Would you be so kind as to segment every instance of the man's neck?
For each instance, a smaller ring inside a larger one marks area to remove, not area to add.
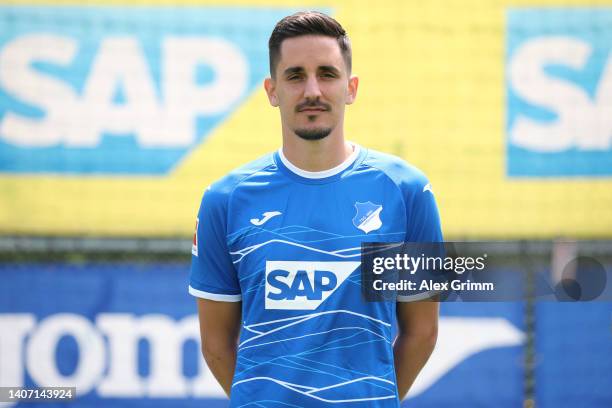
[[[283,138],[283,154],[292,164],[302,170],[313,172],[323,171],[328,170],[337,166],[344,162],[353,152],[354,146],[347,142],[342,135],[331,135],[320,140],[312,141],[305,140],[300,138],[296,135],[291,135]]]

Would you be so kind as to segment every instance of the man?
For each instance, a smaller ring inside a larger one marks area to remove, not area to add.
[[[345,31],[335,20],[319,12],[300,12],[280,20],[269,40],[271,77],[263,83],[271,105],[280,109],[282,128],[282,149],[232,172],[206,190],[198,216],[189,292],[198,298],[203,353],[209,367],[230,398],[232,407],[397,407],[433,350],[437,334],[438,304],[434,302],[364,302],[360,286],[360,242],[395,242],[400,241],[439,242],[442,238],[436,203],[423,173],[395,157],[368,150],[345,140],[343,130],[345,106],[355,101],[359,79],[351,74],[351,47]],[[398,335],[394,342],[392,325],[397,318]]]

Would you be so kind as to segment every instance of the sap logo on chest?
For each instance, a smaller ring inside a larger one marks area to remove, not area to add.
[[[360,262],[316,262],[294,261],[266,261],[265,309],[301,310],[315,310],[329,297],[335,292],[350,275],[354,271],[359,267]]]

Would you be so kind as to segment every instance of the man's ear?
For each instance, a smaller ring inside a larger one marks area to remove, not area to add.
[[[270,78],[266,78],[264,81],[264,88],[267,94],[270,103],[273,107],[277,107],[279,106],[277,94],[276,96],[275,82],[274,79]]]
[[[346,98],[346,101],[345,101],[347,105],[351,104],[354,102],[356,98],[359,81],[358,77],[356,76],[351,76],[349,79],[348,86],[348,90]]]

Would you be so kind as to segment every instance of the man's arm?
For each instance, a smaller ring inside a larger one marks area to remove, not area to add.
[[[394,358],[398,392],[400,400],[405,396],[434,349],[437,337],[439,306],[438,302],[432,301],[418,301],[414,302],[397,302],[398,336],[394,345]]]
[[[241,302],[230,302],[216,301],[198,298],[198,307],[202,352],[206,362],[215,377],[229,397],[236,364],[237,347],[240,329],[241,311]]]

